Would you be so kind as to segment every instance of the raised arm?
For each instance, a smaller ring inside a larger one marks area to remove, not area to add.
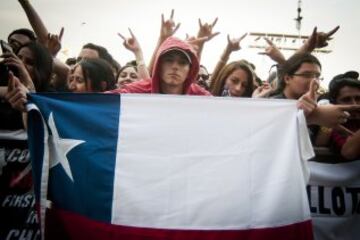
[[[149,79],[150,75],[148,70],[144,61],[143,53],[140,45],[137,39],[129,27],[129,31],[131,36],[132,37],[128,38],[125,37],[119,33],[117,34],[124,40],[123,44],[125,48],[134,53],[136,60],[139,79]]]
[[[260,52],[258,53],[262,55],[266,55],[268,56],[274,61],[279,64],[283,64],[286,60],[284,56],[274,43],[266,37],[264,37],[265,41],[267,42],[268,46],[266,47],[264,52]]]
[[[208,41],[208,37],[199,37],[201,38],[194,37],[190,37],[187,33],[186,35],[186,39],[184,41],[190,45],[195,53],[197,54],[198,50],[200,44],[204,44],[204,42]]]
[[[47,37],[47,41],[46,45],[48,49],[53,57],[54,58],[56,57],[58,53],[61,49],[61,43],[64,32],[64,27],[62,27],[58,35],[56,34],[51,34],[49,33]]]
[[[67,65],[56,58],[56,57],[58,53],[61,49],[61,42],[64,32],[64,28],[62,27],[59,33],[59,35],[55,34],[51,34],[49,33],[47,37],[48,38],[47,42],[45,46],[46,46],[53,57],[53,71],[56,75],[56,77],[52,79],[52,83],[51,81],[52,86],[56,89],[61,88],[65,85],[66,85],[67,77],[70,69]]]
[[[221,33],[219,32],[214,32],[213,34],[213,29],[216,24],[218,20],[216,17],[212,24],[206,23],[204,25],[199,17],[199,32],[198,30],[197,38],[206,38],[206,41],[199,42],[197,45],[197,54],[200,62],[202,50],[205,43],[206,42],[210,40],[219,34]]]
[[[49,33],[44,23],[36,11],[30,3],[29,0],[18,0],[24,10],[33,29],[38,38],[39,42],[49,49],[54,58],[53,68],[53,72],[57,75],[57,81],[52,85],[62,85],[64,80],[65,82],[69,71],[69,67],[57,59],[55,57],[57,53],[61,47],[61,40],[63,33],[63,29],[61,30],[59,35],[53,35]]]
[[[230,39],[230,37],[228,34],[227,38],[228,42],[226,47],[219,60],[215,68],[212,72],[211,79],[211,84],[210,89],[212,89],[213,88],[215,83],[214,79],[217,79],[218,76],[223,67],[225,66],[228,60],[231,53],[235,51],[237,51],[241,49],[240,42],[246,37],[247,33],[245,34],[239,38]]]
[[[170,17],[167,21],[166,19],[165,21],[163,13],[161,16],[161,24],[160,33],[157,44],[152,55],[149,65],[149,71],[151,72],[156,56],[157,53],[160,46],[168,37],[173,36],[180,26],[180,23],[175,24],[174,19],[174,9],[172,9]]]
[[[40,17],[29,1],[30,0],[19,0],[19,2],[25,12],[30,23],[37,37],[39,42],[45,45],[47,43],[48,37],[49,32],[48,31]]]
[[[317,27],[314,28],[312,33],[310,36],[304,43],[296,52],[297,53],[306,53],[306,52],[310,53],[316,48],[322,48],[328,46],[328,41],[332,39],[331,37],[337,32],[340,27],[341,26],[337,26],[337,27],[326,33],[327,32],[317,32]]]

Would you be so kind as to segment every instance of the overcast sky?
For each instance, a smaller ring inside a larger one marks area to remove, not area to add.
[[[198,17],[205,22],[212,22],[215,17],[220,17],[214,30],[222,33],[206,44],[203,52],[202,63],[211,71],[227,43],[226,37],[228,33],[234,37],[238,37],[247,32],[262,32],[288,34],[298,34],[294,19],[297,15],[297,8],[298,0],[223,0],[219,1],[201,0],[184,0],[180,1],[166,0],[68,0],[29,0],[41,16],[50,32],[58,33],[61,27],[65,27],[65,32],[63,40],[63,49],[67,49],[68,56],[76,56],[84,43],[91,42],[105,46],[122,65],[133,58],[132,54],[122,47],[122,41],[115,33],[120,32],[128,36],[127,27],[131,28],[140,42],[144,51],[145,59],[149,60],[158,37],[161,19],[161,13],[165,13],[165,18],[169,17],[172,7],[175,11],[174,21],[182,23],[176,35],[180,38],[185,38],[185,34],[195,35],[198,29]],[[333,52],[329,54],[317,54],[323,65],[323,74],[327,82],[333,76],[348,70],[360,70],[360,13],[359,15],[360,1],[350,0],[302,0],[302,23],[301,34],[309,35],[315,25],[322,31],[328,31],[340,24],[340,29],[335,35],[329,46]],[[29,26],[27,19],[17,0],[0,0],[0,39],[6,39],[8,34],[14,29]],[[266,57],[256,54],[259,50],[247,48],[248,44],[254,44],[254,40],[249,37],[244,40],[241,50],[232,54],[230,61],[244,58],[256,64],[260,77],[265,78],[269,68],[274,63]],[[284,52],[287,57],[292,52]]]

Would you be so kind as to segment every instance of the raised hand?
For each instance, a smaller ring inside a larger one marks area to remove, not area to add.
[[[326,33],[324,32],[317,32],[317,27],[315,27],[311,35],[307,40],[304,45],[305,45],[307,51],[311,52],[312,51],[316,48],[322,48],[328,46],[328,41],[332,39],[331,37],[337,32],[340,27],[341,26],[338,26]]]
[[[265,55],[269,56],[271,59],[280,64],[284,63],[286,60],[284,56],[281,52],[276,46],[273,42],[266,37],[264,37],[265,41],[267,42],[268,46],[266,47],[264,52],[260,52],[257,54]]]
[[[298,108],[303,109],[305,116],[309,116],[317,107],[317,93],[316,93],[319,87],[319,83],[318,80],[314,79],[313,79],[310,84],[309,90],[299,99],[297,104]]]
[[[185,42],[187,42],[197,54],[198,55],[199,55],[199,51],[201,47],[202,44],[204,44],[204,42],[208,41],[208,37],[196,37],[192,36],[190,37],[187,33],[186,36]]]
[[[143,53],[140,45],[137,39],[129,27],[129,32],[131,36],[130,38],[126,38],[126,37],[119,33],[117,34],[124,40],[123,44],[125,47],[127,49],[134,53],[136,59],[138,75],[139,79],[149,79],[150,75],[148,70],[144,61]]]
[[[166,20],[164,18],[164,14],[161,15],[161,23],[160,38],[162,41],[171,36],[175,34],[175,33],[178,29],[180,27],[180,23],[176,24],[175,25],[174,18],[174,9],[172,9],[170,17],[170,19]]]
[[[8,90],[5,96],[5,98],[10,104],[13,108],[18,110],[24,112],[26,111],[25,106],[27,99],[26,95],[29,91],[20,81],[16,76],[15,77],[11,71],[9,72],[8,89]]]
[[[228,42],[227,46],[227,50],[231,52],[234,51],[240,50],[241,48],[240,43],[247,35],[247,33],[246,33],[239,38],[233,38],[231,39],[228,33],[227,38]]]
[[[212,40],[211,39],[221,33],[219,32],[214,32],[213,34],[213,29],[217,22],[218,18],[214,18],[216,19],[212,22],[214,23],[208,24],[209,23],[202,24],[201,19],[199,19],[199,30],[197,36],[199,38],[206,37],[207,39],[206,41]]]
[[[59,35],[49,33],[47,37],[47,47],[54,58],[57,55],[61,48],[61,43],[64,31],[64,27],[62,27],[60,31]]]
[[[199,37],[189,36],[187,33],[186,36],[185,42],[186,42],[191,45],[193,45],[203,43],[207,41],[208,41],[208,37],[204,36],[205,37]]]
[[[137,40],[137,39],[133,33],[130,28],[128,29],[131,36],[130,38],[127,38],[122,35],[123,34],[118,33],[118,37],[119,35],[124,41],[123,43],[124,47],[134,53],[141,51],[141,49],[140,45]]]

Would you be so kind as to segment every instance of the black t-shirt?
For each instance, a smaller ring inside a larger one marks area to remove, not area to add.
[[[5,99],[0,98],[0,130],[15,130],[22,129],[24,128],[22,120],[22,113],[12,108],[10,104],[4,100]]]
[[[35,201],[33,189],[31,170],[31,165],[26,134],[23,126],[21,113],[11,108],[9,104],[3,100],[0,100],[0,239],[24,239],[35,240],[40,239],[40,234],[37,216],[35,209]]]

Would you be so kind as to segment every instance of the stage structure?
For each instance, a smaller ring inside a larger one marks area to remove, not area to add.
[[[310,36],[306,35],[301,35],[301,21],[304,19],[301,15],[302,7],[301,9],[302,1],[298,0],[297,13],[297,17],[294,19],[296,23],[296,28],[299,34],[277,33],[273,33],[251,32],[248,34],[248,38],[250,38],[250,43],[247,47],[252,48],[264,49],[269,45],[264,41],[258,41],[265,37],[272,41],[276,45],[278,49],[288,51],[296,51],[305,41]],[[326,54],[332,52],[329,48],[316,49],[312,52],[317,53],[322,53]]]

